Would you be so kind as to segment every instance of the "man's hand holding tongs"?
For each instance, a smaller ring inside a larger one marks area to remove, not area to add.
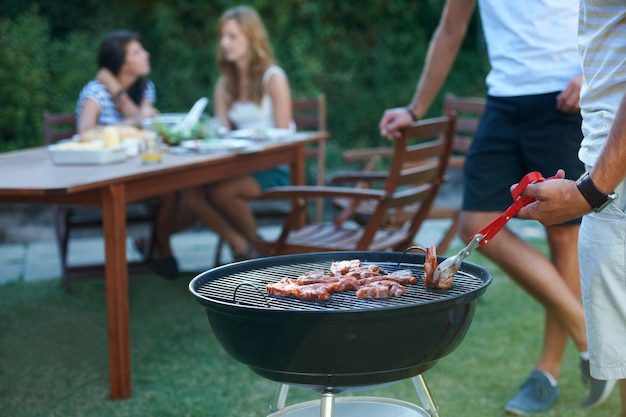
[[[585,214],[590,212],[591,208],[578,189],[575,181],[565,179],[565,170],[559,169],[555,175],[550,181],[545,181],[529,184],[523,191],[521,195],[525,197],[531,197],[536,200],[521,208],[517,217],[524,219],[532,219],[537,220],[547,226],[562,223],[569,220],[580,217]],[[512,191],[517,185],[517,184],[511,186]]]

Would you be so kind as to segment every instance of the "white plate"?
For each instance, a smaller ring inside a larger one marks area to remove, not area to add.
[[[231,131],[229,134],[230,137],[236,138],[240,138],[258,140],[279,140],[287,138],[291,136],[294,133],[289,129],[267,128],[269,129],[243,129]]]
[[[244,150],[255,145],[253,141],[240,139],[218,138],[210,138],[208,139],[202,139],[182,141],[181,146],[186,149],[194,150],[200,152],[235,152]]]
[[[127,148],[123,145],[107,148],[99,148],[95,146],[83,146],[73,143],[62,143],[64,144],[50,145],[48,148],[53,163],[59,165],[97,165],[108,164],[122,161],[127,158]]]
[[[175,125],[179,122],[183,120],[187,113],[165,113],[159,115],[152,118],[145,119],[143,122],[144,127],[151,127],[153,124],[158,123],[170,127]]]
[[[254,153],[259,152],[265,149],[265,148],[266,147],[261,144],[255,143],[256,144],[252,144],[249,146],[237,151],[237,153],[241,154],[250,153]]]

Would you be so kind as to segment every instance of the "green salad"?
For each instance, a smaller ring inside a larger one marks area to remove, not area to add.
[[[175,146],[179,145],[183,140],[204,139],[208,137],[209,127],[207,122],[201,120],[190,128],[187,128],[176,131],[173,130],[173,126],[169,126],[159,122],[155,122],[151,128],[161,137],[163,142],[169,145]]]

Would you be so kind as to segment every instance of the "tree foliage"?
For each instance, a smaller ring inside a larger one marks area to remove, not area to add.
[[[152,78],[157,88],[157,107],[163,112],[185,112],[201,96],[211,97],[217,74],[215,62],[216,22],[223,10],[239,3],[225,0],[131,0],[104,2],[93,0],[49,0],[45,2],[0,0],[0,6],[4,13],[0,20],[0,84],[0,151],[43,144],[41,114],[44,109],[55,111],[73,111],[78,94],[84,84],[95,75],[98,43],[108,31],[121,27],[134,29],[142,34],[146,48],[151,54]],[[278,62],[287,71],[294,97],[309,97],[324,91],[328,102],[328,126],[332,136],[331,151],[383,142],[377,131],[377,122],[385,108],[407,104],[411,97],[432,35],[440,16],[444,0],[367,0],[362,2],[321,0],[253,0],[248,3],[259,11],[268,29]],[[430,111],[432,115],[440,113],[442,95],[448,91],[469,95],[484,95],[484,76],[488,68],[477,18],[474,18],[468,35],[450,77]]]

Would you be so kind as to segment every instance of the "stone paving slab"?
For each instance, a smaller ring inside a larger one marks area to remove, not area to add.
[[[61,270],[58,253],[55,241],[50,238],[46,240],[4,244],[0,244],[0,285],[15,281],[37,281],[49,279],[59,279]],[[217,237],[213,232],[200,228],[172,236],[172,248],[178,260],[180,270],[186,272],[202,272],[213,267]],[[71,265],[102,263],[104,259],[104,249],[102,237],[80,237],[71,240],[69,261]],[[432,220],[425,223],[416,236],[416,242],[424,246],[436,244],[450,221],[444,220]],[[545,236],[544,230],[538,222],[513,219],[508,223],[510,227],[523,237],[530,238],[541,238]],[[264,227],[259,230],[260,235],[267,239],[275,238],[280,231],[279,227]],[[129,261],[139,260],[140,256],[129,237],[127,241],[127,257]],[[223,263],[232,260],[232,256],[226,244],[222,256]],[[462,242],[458,237],[452,241],[451,248],[461,248]]]
[[[26,246],[24,244],[14,243],[12,244],[5,244],[0,246],[0,284],[4,284],[10,282],[19,280],[23,275],[23,271],[24,261],[27,250]]]

